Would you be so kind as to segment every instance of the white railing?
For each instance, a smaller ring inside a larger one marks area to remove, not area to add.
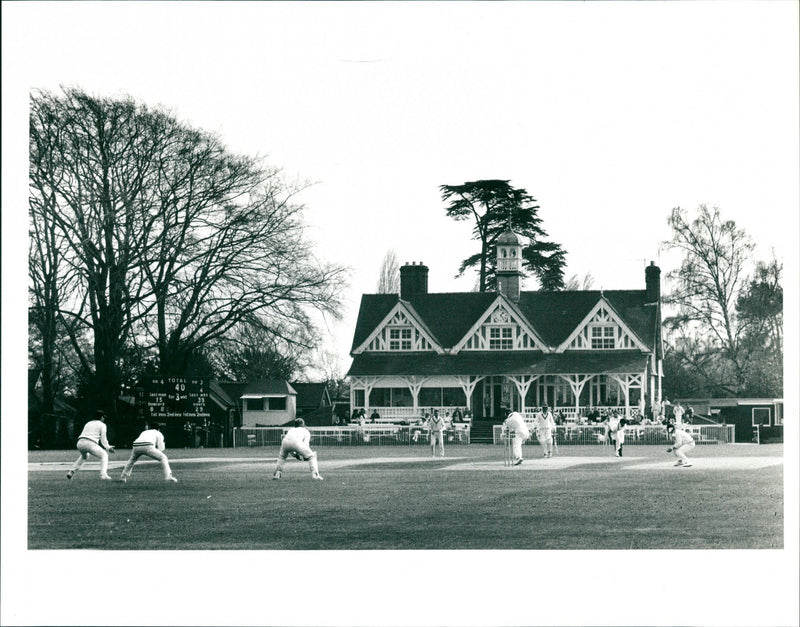
[[[424,418],[425,414],[437,409],[441,416],[452,416],[456,409],[461,411],[462,417],[467,410],[466,406],[420,406],[416,408],[412,407],[362,407],[354,407],[354,410],[365,409],[365,417],[369,420],[373,411],[377,411],[382,420],[391,419],[403,419]],[[574,421],[579,421],[594,413],[603,418],[614,412],[636,419],[640,416],[639,406],[578,406],[563,406],[550,408],[554,415],[561,415],[565,420]],[[533,417],[542,411],[542,406],[526,406],[523,413],[527,417]]]
[[[355,407],[356,410],[361,409],[365,409],[365,418],[369,420],[373,412],[377,411],[382,420],[391,419],[402,419],[407,420],[415,418],[423,418],[426,413],[430,414],[436,409],[441,416],[452,416],[455,410],[461,410],[462,417],[467,407],[449,406],[420,406],[416,408],[412,407]]]
[[[311,446],[404,445],[410,446],[429,443],[429,432],[423,425],[408,425],[371,423],[363,426],[354,425],[323,427],[307,427],[311,434]],[[242,427],[233,429],[233,447],[261,447],[265,446],[278,447],[288,427]],[[458,423],[447,427],[444,433],[446,443],[455,444],[470,444],[470,425]]]
[[[606,430],[604,425],[558,425],[555,430],[557,444],[589,445],[605,443]],[[673,439],[667,435],[666,428],[662,425],[629,425],[624,429],[625,445],[669,445]],[[734,435],[735,429],[733,425],[685,425],[686,430],[691,434],[697,444],[714,444],[734,442]],[[502,444],[503,425],[493,425],[493,444]],[[531,434],[526,443],[538,443],[535,429],[531,429]]]

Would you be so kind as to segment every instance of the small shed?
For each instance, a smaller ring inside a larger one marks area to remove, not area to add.
[[[255,381],[245,384],[237,399],[240,411],[242,427],[271,426],[278,426],[286,424],[294,420],[297,414],[296,402],[297,398],[297,392],[287,381],[280,379]]]
[[[675,400],[685,407],[692,407],[697,415],[708,416],[716,422],[735,425],[735,442],[740,443],[753,442],[758,441],[763,443],[783,441],[783,411],[784,403],[783,399],[765,398],[689,398]]]

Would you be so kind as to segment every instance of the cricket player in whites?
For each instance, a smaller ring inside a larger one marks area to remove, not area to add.
[[[673,438],[673,446],[667,449],[667,452],[673,452],[678,459],[674,465],[677,467],[691,467],[692,465],[685,454],[690,451],[696,446],[693,437],[687,431],[671,422],[667,424],[667,435]]]
[[[439,414],[438,410],[434,410],[428,421],[429,436],[432,456],[436,457],[436,446],[437,440],[439,445],[440,456],[444,458],[444,437],[445,421]]]
[[[310,443],[311,435],[308,429],[305,428],[305,422],[301,417],[294,420],[294,426],[288,430],[283,438],[277,462],[277,466],[272,478],[276,480],[281,478],[283,470],[287,458],[290,454],[299,460],[308,461],[312,474],[312,479],[319,480],[323,480],[319,473],[316,453],[310,449]]]
[[[522,443],[530,436],[530,432],[524,421],[523,416],[519,413],[506,410],[508,414],[503,423],[504,429],[515,434],[513,442],[513,450],[514,460],[513,465],[519,465],[523,462],[522,449]]]
[[[139,457],[146,456],[159,461],[162,467],[163,477],[165,481],[177,482],[178,481],[172,474],[168,459],[164,453],[165,447],[165,442],[158,423],[152,423],[149,429],[144,430],[136,439],[133,444],[131,456],[122,472],[121,480],[124,484],[131,475],[133,467]]]
[[[547,405],[543,405],[541,412],[536,415],[535,426],[537,436],[546,458],[552,457],[553,447],[553,437],[556,425],[552,413]]]
[[[624,430],[627,424],[627,420],[614,412],[608,421],[606,427],[607,431],[607,435],[611,440],[615,447],[615,455],[618,457],[622,457],[622,447],[624,443],[625,435]]]
[[[108,473],[108,452],[114,453],[115,447],[109,444],[107,438],[106,414],[101,410],[97,410],[94,419],[86,423],[77,441],[76,447],[81,454],[66,475],[68,479],[72,479],[75,473],[83,464],[90,454],[100,459],[100,479],[105,480],[112,480]]]

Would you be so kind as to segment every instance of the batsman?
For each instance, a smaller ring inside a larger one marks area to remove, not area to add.
[[[519,465],[523,462],[522,449],[522,442],[530,437],[530,432],[521,414],[517,412],[512,412],[508,409],[505,409],[507,416],[503,424],[505,430],[514,432],[515,436],[513,440],[513,456],[514,458],[513,465]]]

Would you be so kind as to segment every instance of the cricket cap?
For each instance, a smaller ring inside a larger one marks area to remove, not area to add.
[[[294,426],[297,427],[301,427],[305,426],[305,423],[303,419],[301,418],[296,418],[294,421]]]

